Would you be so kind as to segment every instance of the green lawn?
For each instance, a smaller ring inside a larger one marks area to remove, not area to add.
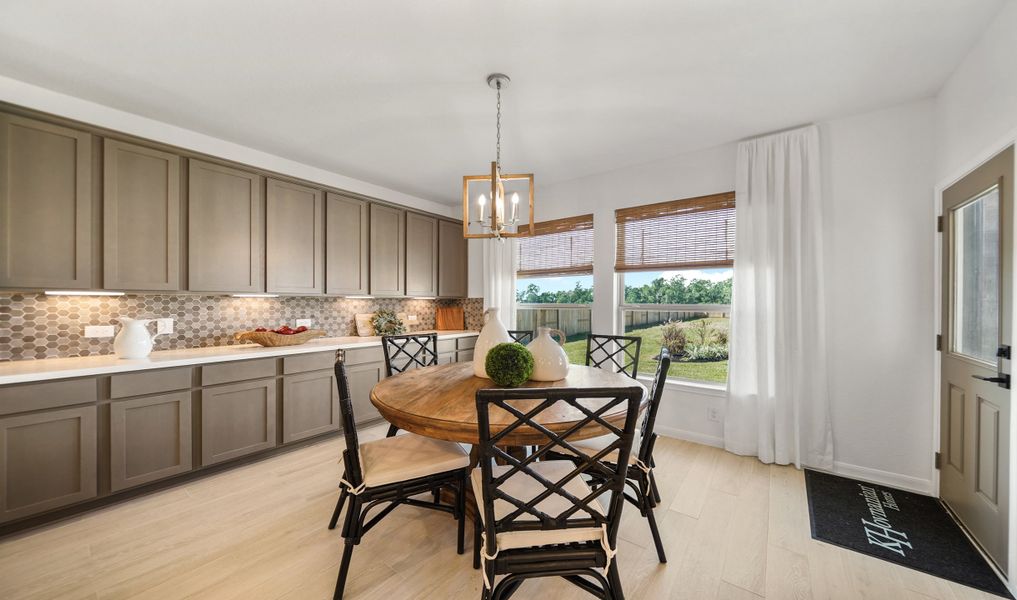
[[[677,378],[718,383],[725,383],[727,379],[727,360],[707,362],[695,362],[673,361],[669,371],[669,376]],[[640,353],[639,372],[652,375],[656,372],[656,363],[654,359],[659,353],[661,347],[662,325],[629,329],[625,335],[641,336],[643,340]],[[579,339],[569,340],[564,346],[572,364],[584,364],[586,348],[585,336],[573,336]],[[706,322],[726,329],[729,325],[729,318],[708,318]],[[687,322],[687,326],[695,325],[696,320]]]

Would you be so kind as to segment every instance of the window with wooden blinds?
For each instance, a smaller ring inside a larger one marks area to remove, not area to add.
[[[735,223],[735,193],[724,193],[659,203],[616,210],[616,271],[624,271],[731,267],[734,263]]]
[[[533,236],[519,237],[519,259],[517,277],[529,277],[586,274],[593,274],[593,214],[535,223]]]

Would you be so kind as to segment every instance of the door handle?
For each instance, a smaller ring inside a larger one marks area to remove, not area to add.
[[[973,375],[973,378],[992,383],[996,383],[1000,387],[1006,389],[1010,389],[1010,374],[999,373],[997,376],[991,377],[986,377],[977,375]]]

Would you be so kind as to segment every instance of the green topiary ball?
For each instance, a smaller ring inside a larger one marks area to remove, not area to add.
[[[534,361],[532,353],[519,343],[500,343],[490,349],[485,360],[485,368],[488,375],[497,385],[505,387],[517,387],[527,381],[533,373]]]

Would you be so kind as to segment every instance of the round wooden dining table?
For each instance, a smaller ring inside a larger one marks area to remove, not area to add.
[[[385,419],[400,429],[428,437],[476,445],[479,439],[475,393],[481,389],[497,387],[490,379],[474,376],[472,362],[463,362],[414,369],[383,380],[372,388],[371,401]],[[644,386],[636,380],[625,375],[594,367],[571,365],[566,379],[550,382],[527,382],[520,387],[592,388],[639,387],[643,389],[643,409],[648,402]],[[539,424],[556,433],[565,431],[585,418],[582,412],[563,402],[542,412],[536,419]],[[506,446],[520,447],[547,442],[547,437],[531,427],[520,427],[504,438]],[[568,437],[578,440],[608,434],[606,428],[592,421]],[[490,418],[493,433],[515,420],[514,416],[499,408],[492,407]],[[620,404],[603,415],[605,421],[620,428],[625,424],[625,405]],[[589,399],[583,405],[595,411],[607,400]],[[536,406],[537,400],[524,400],[517,405],[520,410],[527,410],[526,402]]]

